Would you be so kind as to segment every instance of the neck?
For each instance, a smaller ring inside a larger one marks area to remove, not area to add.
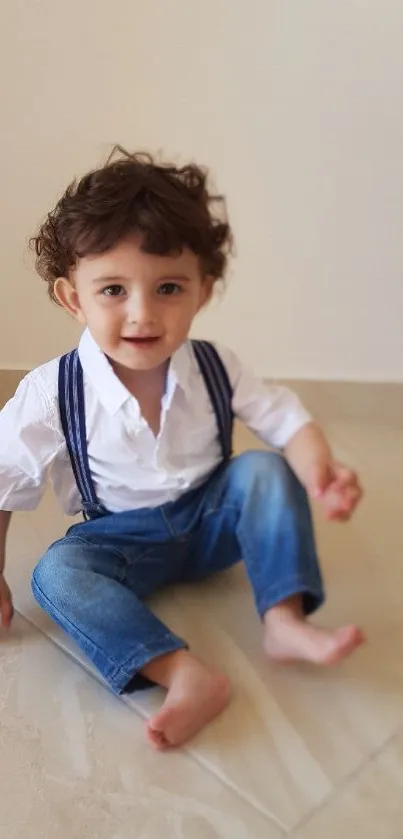
[[[165,362],[157,367],[150,370],[134,370],[122,366],[111,360],[110,361],[115,373],[130,393],[136,397],[139,392],[148,391],[151,389],[159,390],[162,385],[162,393],[165,388],[166,379],[169,367],[169,359]]]

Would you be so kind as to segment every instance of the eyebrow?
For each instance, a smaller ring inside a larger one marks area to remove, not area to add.
[[[90,281],[94,284],[113,284],[125,282],[128,278],[122,276],[107,275],[94,278]]]
[[[128,277],[123,276],[111,275],[106,275],[91,279],[92,284],[118,284],[130,281]],[[187,283],[191,282],[191,278],[185,275],[177,274],[171,275],[163,275],[157,278],[156,282],[169,282],[182,281]]]

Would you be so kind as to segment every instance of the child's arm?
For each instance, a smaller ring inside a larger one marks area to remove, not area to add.
[[[318,495],[327,483],[329,475],[329,468],[333,458],[330,446],[323,432],[315,422],[310,421],[294,434],[284,448],[284,454],[291,467],[301,482],[309,491],[312,496]]]
[[[286,388],[277,385],[267,386],[243,366],[233,352],[217,346],[229,376],[233,392],[232,406],[235,415],[242,421],[264,442],[282,452],[293,470],[311,497],[320,501],[328,519],[344,521],[349,518],[357,505],[362,495],[362,491],[355,473],[334,460],[330,446],[320,428],[316,425],[295,394]]]
[[[4,571],[6,555],[6,538],[11,516],[11,512],[5,511],[0,511],[0,606],[1,622],[3,627],[10,627],[13,614],[12,595],[4,577]]]
[[[21,382],[14,396],[0,412],[0,617],[3,626],[10,626],[13,614],[11,593],[4,577],[4,572],[6,553],[6,536],[12,514],[6,510],[34,510],[40,502],[46,487],[48,472],[58,452],[64,445],[64,439],[59,426],[57,400],[57,371],[58,359],[28,374]]]

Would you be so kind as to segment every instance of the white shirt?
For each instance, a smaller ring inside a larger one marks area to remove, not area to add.
[[[220,462],[222,457],[214,413],[190,342],[185,343],[171,358],[162,408],[160,432],[157,439],[141,415],[138,403],[117,377],[107,359],[86,329],[79,344],[79,356],[83,368],[89,465],[98,499],[110,512],[156,506],[176,499],[183,493],[201,484]],[[22,380],[15,395],[0,412],[0,510],[31,510],[36,508],[45,490],[49,477],[65,513],[74,515],[82,509],[61,427],[58,404],[58,357],[31,372]],[[234,414],[265,442],[280,450],[310,418],[295,395],[284,387],[267,387],[243,367],[233,352],[217,346],[232,385]]]

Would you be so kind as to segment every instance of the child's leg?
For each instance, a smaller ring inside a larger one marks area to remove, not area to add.
[[[154,550],[133,550],[133,536],[128,558],[121,549],[113,548],[113,539],[105,532],[94,542],[94,528],[91,523],[89,540],[70,535],[52,545],[34,570],[32,584],[34,594],[40,605],[72,638],[97,668],[115,692],[120,693],[137,682],[139,686],[147,679],[168,689],[167,707],[175,709],[164,731],[154,731],[152,725],[146,726],[150,741],[159,748],[181,744],[224,709],[229,699],[228,678],[204,665],[187,651],[185,643],[164,626],[142,601],[148,595],[164,584],[177,578],[184,559],[176,554],[174,542],[154,546]],[[105,527],[114,527],[111,516]]]
[[[363,641],[363,635],[354,625],[331,632],[311,625],[305,618],[323,603],[323,592],[310,511],[306,494],[284,459],[274,453],[250,452],[233,459],[207,487],[200,530],[195,535],[193,551],[187,569],[187,579],[195,579],[229,566],[239,558],[244,560],[254,593],[257,609],[264,623],[264,647],[269,656],[280,661],[303,659],[319,664],[331,664],[341,659]]]
[[[88,542],[81,538],[67,536],[51,546],[34,570],[32,580],[33,593],[41,606],[71,637],[101,673],[114,692],[121,693],[132,681],[134,676],[156,657],[185,648],[185,643],[166,628],[140,599],[161,585],[158,563],[147,555],[149,567],[147,572],[146,562],[139,561],[138,578],[139,597],[125,583],[127,571],[124,555],[110,546]],[[150,569],[154,574],[154,584],[150,578]]]
[[[195,509],[174,507],[170,523],[173,531],[189,538],[189,554],[182,573],[182,580],[195,581],[232,565],[243,557],[252,585],[258,611],[264,623],[264,646],[268,654],[277,660],[302,659],[324,664],[329,664],[343,657],[362,641],[362,637],[356,627],[347,627],[332,633],[310,625],[305,616],[323,603],[323,593],[308,502],[304,491],[283,459],[276,455],[263,452],[251,452],[234,459],[218,471],[203,488]],[[179,654],[150,664],[152,678],[152,667],[166,666],[170,678],[180,672],[162,708],[149,722],[149,737],[158,747],[170,742],[183,742],[184,728],[193,734],[206,723],[205,708],[213,707],[218,695],[220,706],[225,704],[229,689],[226,683],[215,681],[212,688],[209,675],[194,668],[194,660],[188,664]],[[156,680],[161,681],[161,669]]]

